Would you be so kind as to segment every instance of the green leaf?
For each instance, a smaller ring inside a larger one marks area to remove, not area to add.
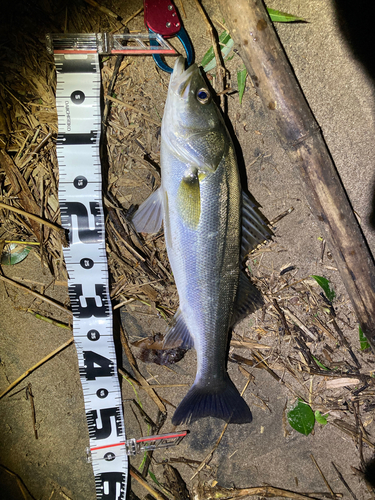
[[[1,256],[1,265],[14,265],[19,263],[23,261],[27,256],[31,250],[30,246],[19,245],[15,243],[12,243],[5,246],[3,252]]]
[[[291,14],[268,8],[268,12],[272,21],[275,22],[293,22],[300,21],[307,22],[302,18],[298,17]],[[232,49],[233,48],[234,42],[230,35],[227,31],[223,31],[219,36],[219,43],[223,58],[224,59],[228,58],[230,60],[228,56]],[[203,57],[201,62],[201,66],[203,66],[203,70],[207,72],[215,68],[216,64],[216,60],[214,52],[212,45]]]
[[[293,409],[288,412],[287,416],[289,423],[293,429],[305,435],[309,435],[312,431],[314,427],[315,419],[314,414],[311,408],[308,404],[304,403],[303,400],[299,399],[297,405]]]
[[[239,100],[240,104],[242,104],[242,100],[245,89],[247,75],[247,71],[245,67],[243,69],[238,71],[237,74],[237,79],[239,95]]]
[[[322,425],[326,425],[328,422],[327,417],[323,415],[317,410],[315,412],[315,419],[318,423]]]
[[[160,484],[156,478],[156,476],[149,470],[148,472],[152,480],[159,486],[160,486]]]
[[[223,58],[226,59],[233,47],[234,42],[231,37],[227,31],[223,31],[219,37],[219,41],[222,54]],[[215,68],[216,64],[216,60],[214,52],[212,45],[204,56],[201,62],[201,66],[203,66],[203,71],[207,72]]]
[[[360,324],[359,327],[359,335],[360,347],[361,351],[363,351],[370,348],[370,345],[362,330]]]
[[[290,22],[301,21],[306,22],[304,19],[287,13],[269,8],[267,8],[268,14],[269,12],[270,17],[273,22]]]
[[[316,357],[312,355],[313,359],[314,359],[318,366],[324,370],[329,371],[329,369],[322,364]]]
[[[214,51],[212,46],[211,46],[206,53],[203,58],[201,62],[201,66],[206,66],[214,57],[215,56]],[[227,31],[223,31],[219,36],[219,42],[225,44],[231,39],[230,35]]]
[[[330,288],[330,284],[329,280],[321,276],[314,275],[310,275],[319,285],[323,290],[328,300],[331,302],[333,301],[336,295],[334,290]]]

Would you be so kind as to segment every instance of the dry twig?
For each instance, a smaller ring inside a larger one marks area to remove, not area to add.
[[[25,372],[6,388],[0,395],[0,400],[9,392],[15,387],[30,374],[34,371],[39,367],[52,358],[67,347],[75,341],[73,337],[63,344],[46,356],[41,360]]]
[[[216,61],[217,75],[217,91],[220,96],[220,100],[222,108],[224,107],[225,98],[223,92],[225,89],[225,69],[222,63],[222,57],[218,42],[217,37],[214,31],[214,28],[209,18],[203,8],[199,0],[195,0],[196,5],[207,26],[207,30],[210,34],[212,46],[214,51]]]
[[[5,470],[8,474],[16,478],[16,481],[19,488],[21,492],[23,497],[25,500],[29,500],[31,497],[31,500],[35,500],[35,497],[31,494],[18,474],[15,473],[0,463],[0,467]]]
[[[157,490],[150,486],[147,482],[130,463],[129,468],[129,472],[132,477],[140,484],[157,500],[168,500],[167,497]]]
[[[314,341],[318,340],[317,339],[315,335],[303,324],[301,320],[294,315],[290,309],[286,307],[281,307],[282,311],[295,323],[296,323],[299,328],[308,336]]]
[[[34,214],[25,211],[4,203],[0,201],[0,209],[5,209],[16,213],[26,217],[42,225],[44,225],[53,229],[58,233],[64,247],[68,247],[68,243],[66,239],[66,235],[65,230],[61,227],[46,220]]]
[[[160,122],[157,122],[150,117],[150,114],[129,104],[108,95],[106,97],[105,95],[105,100],[109,100],[119,105],[132,110],[144,116],[146,120],[158,126],[161,126]]]
[[[38,434],[36,426],[36,414],[35,410],[34,397],[32,391],[32,386],[29,382],[26,388],[26,398],[30,400],[31,409],[32,415],[32,421],[35,439],[38,439]]]
[[[310,454],[311,459],[316,467],[318,471],[321,475],[330,493],[332,498],[335,498],[335,494],[329,484],[323,473],[320,468],[317,462],[312,454]]]
[[[72,311],[67,308],[61,304],[51,299],[20,284],[4,276],[0,276],[0,280],[8,284],[16,287],[51,305],[68,314],[72,317]]]
[[[197,484],[199,485],[195,487],[195,500],[226,500],[258,495],[262,497],[279,497],[297,500],[310,500],[317,498],[271,486],[266,486],[237,489],[238,488],[230,489],[217,486],[213,487],[206,485]]]
[[[354,500],[358,500],[356,496],[347,483],[341,473],[337,468],[333,461],[331,462],[340,480],[344,485]]]

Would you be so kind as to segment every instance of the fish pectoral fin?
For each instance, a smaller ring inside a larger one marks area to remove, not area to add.
[[[250,199],[246,193],[242,191],[242,228],[241,251],[241,259],[243,260],[249,252],[255,248],[255,247],[271,237],[273,234],[267,225],[266,221],[262,217],[256,210],[255,205]]]
[[[180,347],[184,349],[189,349],[193,347],[194,343],[191,335],[185,322],[182,312],[179,307],[176,313],[168,330],[165,336],[163,344],[163,348],[169,348]]]
[[[263,305],[263,301],[262,296],[259,290],[254,286],[246,275],[242,270],[239,275],[239,283],[231,324],[233,326],[239,321],[243,319],[248,315],[254,312]]]
[[[182,179],[178,189],[177,202],[178,211],[182,219],[187,226],[192,229],[196,229],[199,223],[201,212],[200,183],[200,178],[197,171]]]
[[[163,216],[163,210],[162,201],[161,188],[159,188],[149,196],[140,206],[132,219],[135,228],[138,232],[153,233],[157,233],[160,229],[162,224]]]

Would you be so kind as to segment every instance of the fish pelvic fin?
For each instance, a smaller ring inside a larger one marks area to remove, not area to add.
[[[271,238],[273,234],[269,228],[264,218],[256,208],[255,204],[250,199],[248,195],[242,190],[242,228],[241,251],[241,260],[244,260],[248,253],[266,240]]]
[[[194,346],[194,342],[191,335],[189,330],[185,322],[182,312],[179,307],[166,334],[163,343],[163,348],[172,348],[179,347],[185,349],[189,349]]]
[[[153,233],[157,233],[160,229],[162,224],[163,216],[163,212],[161,188],[159,188],[151,194],[140,206],[135,214],[132,219],[133,224],[137,232]]]
[[[240,424],[248,423],[252,421],[252,415],[248,406],[227,374],[224,380],[220,385],[215,387],[212,385],[203,385],[199,382],[195,382],[177,408],[172,418],[172,425],[179,425],[185,423],[191,423],[201,418],[210,416],[221,419],[229,423]]]

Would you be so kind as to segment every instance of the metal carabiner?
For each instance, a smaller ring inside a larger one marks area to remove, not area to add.
[[[146,26],[151,33],[156,33],[161,35],[165,38],[177,37],[183,46],[186,53],[188,66],[192,64],[194,55],[192,44],[186,31],[183,26],[178,12],[171,0],[144,0],[144,20]],[[155,62],[160,69],[169,73],[172,73],[173,69],[168,66],[162,59],[160,54],[154,54],[153,57]],[[153,47],[154,41],[150,39],[150,45]]]

